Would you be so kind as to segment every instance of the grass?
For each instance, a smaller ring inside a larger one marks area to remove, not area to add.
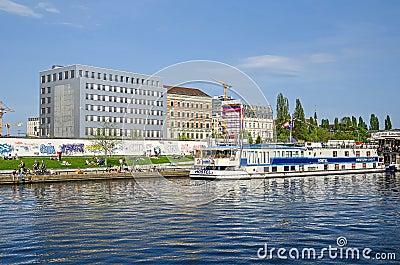
[[[63,165],[58,161],[45,156],[38,156],[34,157],[20,157],[19,160],[4,160],[0,159],[0,170],[9,170],[18,169],[20,163],[22,159],[25,164],[25,168],[30,168],[31,170],[36,159],[39,163],[39,167],[43,159],[47,169],[63,169],[88,168],[105,167],[103,166],[98,166],[86,165],[86,160],[93,161],[93,157],[83,156],[66,156],[62,157],[62,161],[67,161],[70,165]],[[125,158],[128,165],[136,164],[139,165],[157,164],[168,163],[185,162],[189,163],[193,162],[193,157],[178,157],[174,158],[171,156],[162,156],[159,158],[150,158],[143,156],[128,156],[121,158]],[[120,165],[119,160],[122,156],[114,156],[112,157],[108,157],[107,160],[108,165]]]

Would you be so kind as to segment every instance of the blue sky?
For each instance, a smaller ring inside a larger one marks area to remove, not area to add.
[[[38,116],[39,103],[39,71],[49,69],[53,65],[83,64],[148,74],[152,74],[170,65],[190,60],[212,60],[236,67],[254,79],[274,108],[278,93],[282,92],[289,100],[291,110],[293,112],[296,98],[300,98],[307,117],[312,115],[316,107],[319,118],[327,118],[332,122],[335,117],[352,116],[362,116],[368,125],[371,113],[377,114],[382,129],[386,115],[390,115],[394,128],[400,128],[399,96],[400,42],[400,1],[339,0],[331,1],[266,1],[171,1],[161,0],[139,1],[122,0],[106,1],[70,1],[0,0],[0,28],[1,32],[0,51],[0,100],[16,112],[4,114],[3,122],[26,122],[28,116]]]

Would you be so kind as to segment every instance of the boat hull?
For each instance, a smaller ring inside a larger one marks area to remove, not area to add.
[[[354,174],[377,173],[381,173],[386,170],[383,168],[372,168],[368,169],[357,169],[337,170],[315,171],[304,171],[288,172],[266,173],[249,173],[243,170],[229,170],[225,171],[211,170],[208,172],[200,172],[197,170],[191,170],[189,176],[193,179],[219,180],[230,180],[253,179],[275,178],[298,177],[316,176],[339,175]]]

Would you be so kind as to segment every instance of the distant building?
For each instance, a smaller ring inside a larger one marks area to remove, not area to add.
[[[39,125],[39,117],[30,117],[29,119],[28,117],[27,127],[27,131],[26,133],[27,137],[38,137],[40,136]]]
[[[263,142],[268,142],[273,140],[274,130],[273,125],[274,123],[272,110],[271,106],[255,105],[243,104],[241,100],[237,99],[228,101],[222,103],[222,114],[220,123],[224,128],[224,137],[232,139],[238,139],[241,131],[246,131],[252,138],[255,142],[257,137],[260,136]]]
[[[40,71],[40,107],[39,111],[40,137],[85,138],[96,134],[100,128],[104,128],[104,123],[111,123],[110,128],[105,129],[105,134],[118,137],[156,139],[165,138],[166,130],[164,124],[165,120],[166,98],[165,94],[166,90],[163,85],[160,77],[75,64],[68,66],[53,66],[51,70]]]
[[[172,86],[164,86],[167,90],[167,115],[168,119],[167,124],[168,129],[167,134],[169,139],[185,139],[200,140],[208,138],[211,134],[211,128],[212,100],[210,96],[198,89]]]

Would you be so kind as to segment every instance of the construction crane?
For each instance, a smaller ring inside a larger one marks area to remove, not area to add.
[[[23,125],[23,123],[21,122],[17,123],[19,124],[14,124],[6,123],[6,125],[5,125],[7,128],[7,136],[10,136],[10,127],[15,126],[19,127]]]
[[[13,112],[15,111],[11,109],[4,105],[3,102],[0,101],[0,136],[2,136],[2,128],[3,124],[2,120],[3,116],[6,112]]]
[[[223,86],[224,90],[224,101],[228,100],[227,99],[227,89],[232,87],[232,86],[227,84],[226,82],[219,80],[215,78],[211,78],[215,81]]]

